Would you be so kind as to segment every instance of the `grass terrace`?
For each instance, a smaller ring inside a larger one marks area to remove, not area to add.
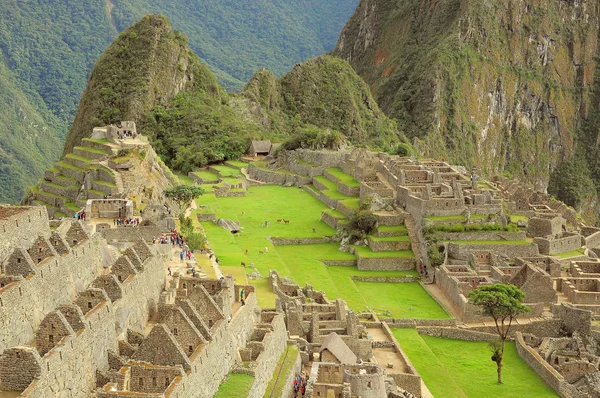
[[[446,314],[419,284],[360,282],[353,280],[355,276],[376,277],[402,277],[408,275],[418,276],[415,271],[359,271],[356,266],[326,266],[323,261],[343,261],[351,263],[357,260],[353,254],[339,251],[339,243],[333,243],[274,246],[268,237],[295,238],[316,238],[333,235],[335,230],[319,220],[323,211],[331,211],[325,205],[305,191],[296,187],[264,186],[250,186],[246,197],[230,197],[216,198],[210,194],[206,194],[197,199],[197,204],[207,206],[195,212],[213,212],[219,217],[241,222],[242,232],[233,234],[211,222],[201,223],[207,237],[209,246],[214,250],[223,269],[243,279],[244,269],[240,263],[247,263],[246,272],[251,273],[250,263],[254,265],[264,278],[247,281],[256,288],[259,305],[264,308],[275,308],[275,298],[267,278],[270,270],[277,270],[281,276],[287,276],[302,286],[308,283],[318,290],[324,291],[330,299],[343,298],[353,310],[362,311],[369,307],[390,311],[392,316],[399,317],[408,314],[412,317],[447,318]],[[411,251],[395,252],[373,253],[375,257],[402,257],[415,258]],[[266,219],[272,223],[269,229],[260,225]],[[384,295],[372,294],[377,290],[390,292]],[[290,220],[289,224],[277,223],[277,219]],[[438,308],[427,315],[425,308]]]
[[[249,375],[243,374],[237,374],[229,373],[225,381],[220,385],[218,390],[214,396],[214,398],[245,398],[247,397],[254,382],[254,377]]]
[[[405,225],[395,225],[393,226],[381,225],[376,229],[380,232],[386,232],[384,233],[392,232],[404,234],[408,233],[408,231]]]
[[[227,163],[239,169],[246,168],[248,167],[248,163],[241,161],[234,160],[230,160],[225,163]]]
[[[374,236],[370,236],[373,241],[378,242],[409,242],[411,238],[407,235],[398,235],[400,236],[380,237]]]
[[[212,165],[211,167],[219,171],[219,174],[223,177],[241,177],[243,176],[240,170],[238,169],[223,165]]]
[[[298,355],[298,350],[295,345],[288,345],[286,350],[283,352],[275,369],[272,377],[268,385],[263,398],[276,397],[282,397],[283,389],[291,372]]]
[[[194,172],[192,173],[204,181],[216,181],[220,179],[220,177],[215,173],[208,171],[203,170]]]
[[[360,187],[360,182],[356,181],[352,176],[345,173],[339,168],[329,168],[325,170],[330,173],[333,176],[341,183],[350,187]]]
[[[83,138],[82,141],[85,142],[92,142],[98,144],[108,144],[109,142],[109,140],[105,138],[103,139],[97,139],[87,138]]]
[[[518,356],[514,342],[507,342],[503,364],[503,384],[497,384],[496,364],[490,360],[491,354],[487,342],[469,342],[458,340],[454,340],[418,335],[415,329],[394,329],[393,332],[405,352],[422,377],[424,382],[435,397],[454,398],[462,398],[495,397],[512,398],[531,397],[542,398],[559,396]]]
[[[555,254],[552,256],[555,257],[562,259],[581,256],[584,255],[585,250],[582,248],[576,250]]]
[[[395,251],[388,251],[376,252],[372,251],[369,247],[363,246],[353,246],[356,252],[359,257],[368,258],[415,258],[414,254],[411,250]]]
[[[459,244],[472,245],[528,245],[532,243],[525,240],[457,240],[455,241],[451,241],[451,243]]]
[[[193,185],[193,179],[187,176],[180,174],[176,174],[179,184],[186,185]]]

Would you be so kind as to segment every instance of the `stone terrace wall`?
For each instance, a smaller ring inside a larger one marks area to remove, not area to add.
[[[36,274],[9,284],[0,290],[0,352],[9,347],[24,345],[33,340],[36,330],[45,316],[59,305],[72,302],[78,293],[86,289],[89,284],[99,275],[103,272],[99,247],[103,243],[98,239],[93,238],[72,248],[68,254],[58,257],[49,258],[36,266]]]
[[[327,243],[331,242],[331,238],[326,237],[322,238],[287,238],[271,237],[270,239],[273,245],[299,245],[320,244]]]
[[[445,241],[455,241],[490,240],[526,240],[526,233],[521,231],[517,232],[507,232],[499,231],[497,232],[437,232],[440,236],[440,240]]]
[[[460,244],[448,243],[448,254],[451,258],[463,260],[468,260],[469,253],[473,251],[491,251],[503,254],[510,258],[521,257],[531,257],[539,255],[537,244],[515,245],[495,244]]]
[[[536,371],[536,373],[562,397],[567,398],[575,397],[572,387],[564,380],[563,376],[550,365],[532,348],[527,345],[524,340],[522,334],[518,332],[515,340],[518,354],[524,361]]]
[[[273,330],[264,338],[264,350],[257,359],[257,365],[254,374],[255,380],[249,393],[247,398],[262,398],[272,377],[281,355],[285,349],[287,341],[287,332],[283,316],[283,314],[277,314],[271,323]]]
[[[551,255],[563,252],[566,252],[578,249],[582,246],[581,237],[580,235],[574,235],[556,239],[534,238],[534,242],[539,246],[539,250],[541,254]]]
[[[300,374],[302,367],[302,363],[299,351],[296,355],[296,359],[291,369],[287,379],[282,390],[281,398],[294,398],[293,384],[295,377]]]
[[[252,164],[250,164],[248,168],[248,174],[251,179],[275,185],[289,185],[300,186],[310,184],[312,180],[312,178],[297,175],[282,173],[272,170],[268,170],[260,168]]]
[[[0,263],[16,244],[25,247],[30,247],[39,236],[49,237],[50,235],[48,214],[46,208],[41,206],[33,207],[0,207]]]
[[[244,347],[251,337],[255,324],[256,317],[259,310],[255,294],[251,293],[246,300],[246,304],[233,317],[229,324],[225,321],[220,321],[212,329],[212,341],[204,346],[198,355],[190,357],[191,363],[191,372],[176,385],[169,396],[182,398],[189,397],[192,391],[194,397],[208,398],[213,397],[222,381],[236,362],[238,357],[237,347]]]
[[[498,340],[498,335],[496,334],[473,331],[465,329],[438,327],[420,327],[416,329],[418,333],[429,336],[460,340],[469,341],[485,341],[489,342]]]
[[[359,270],[411,270],[415,268],[415,258],[366,258],[358,257],[357,261],[357,265]]]
[[[42,359],[41,376],[20,396],[31,398],[57,396],[56,392],[61,391],[60,397],[78,397],[91,396],[96,387],[96,370],[108,370],[108,361],[107,350],[118,350],[114,326],[114,313],[110,302],[102,302],[85,316],[84,328],[74,335],[65,337],[51,350]]]
[[[419,398],[422,396],[422,385],[421,378],[418,372],[402,349],[400,345],[387,324],[384,322],[382,326],[384,332],[393,344],[395,352],[402,357],[408,368],[408,372],[406,373],[392,375],[398,386],[409,392]]]
[[[123,226],[115,228],[105,229],[100,231],[101,235],[109,242],[113,241],[126,242],[133,242],[143,240],[146,242],[151,242],[153,238],[158,237],[163,233],[169,232],[169,228],[163,228],[156,226]]]

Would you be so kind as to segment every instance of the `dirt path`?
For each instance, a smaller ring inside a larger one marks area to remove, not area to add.
[[[107,16],[109,20],[110,25],[117,31],[116,25],[112,12],[115,6],[112,2],[111,0],[105,0],[107,12]]]

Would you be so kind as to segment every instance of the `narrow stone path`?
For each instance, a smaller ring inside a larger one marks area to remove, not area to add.
[[[117,32],[117,29],[113,14],[112,13],[113,10],[115,6],[114,3],[113,4],[111,0],[105,0],[106,5],[107,15],[110,24]]]

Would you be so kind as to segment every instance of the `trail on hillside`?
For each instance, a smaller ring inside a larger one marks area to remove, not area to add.
[[[112,14],[112,11],[115,6],[114,3],[113,4],[111,0],[105,0],[107,11],[107,16],[109,20],[109,22],[114,29],[117,30],[114,18]]]

